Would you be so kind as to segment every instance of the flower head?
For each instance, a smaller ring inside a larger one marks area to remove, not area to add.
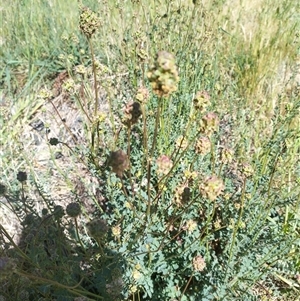
[[[195,149],[196,153],[203,155],[205,155],[209,153],[211,149],[211,142],[209,138],[205,136],[198,138],[195,145]]]
[[[227,164],[232,162],[233,158],[233,151],[231,149],[227,148],[223,148],[220,155],[220,159],[223,164]]]
[[[167,97],[173,92],[177,90],[177,86],[179,79],[177,68],[175,64],[175,59],[172,54],[165,51],[160,51],[157,55],[155,62],[150,70],[147,75],[152,87],[154,93],[160,97]]]
[[[205,269],[206,265],[204,258],[200,255],[193,257],[193,262],[192,262],[194,270],[200,272],[201,272]]]
[[[247,178],[252,176],[254,172],[254,170],[252,166],[248,163],[244,163],[240,164],[240,169],[243,175]]]
[[[137,123],[139,118],[142,114],[141,105],[139,102],[131,102],[127,104],[125,108],[125,116],[123,120],[123,123],[128,126],[130,126]]]
[[[75,202],[71,202],[73,203],[68,204],[66,208],[66,213],[71,217],[75,217],[79,216],[81,212],[81,208],[79,204]]]
[[[116,151],[114,151],[110,153],[110,158],[109,156],[108,162],[109,166],[111,166],[113,172],[114,172],[118,175],[116,176],[122,177],[125,170],[129,168],[129,160],[127,155],[124,151],[120,150]]]
[[[209,136],[214,132],[217,130],[219,124],[219,120],[217,115],[215,113],[211,112],[205,114],[202,119],[200,123],[200,131],[208,136]]]
[[[191,220],[187,220],[185,225],[184,228],[187,232],[191,233],[195,230],[197,229],[197,222],[193,220],[189,219]]]
[[[164,175],[168,174],[171,169],[173,165],[173,163],[171,159],[167,156],[165,155],[161,155],[156,161],[157,166],[157,170],[158,174],[162,174]]]
[[[89,38],[93,35],[100,25],[100,21],[96,13],[86,7],[84,7],[81,9],[79,25],[81,30],[87,38]]]
[[[107,222],[103,219],[95,219],[87,223],[88,233],[89,231],[90,236],[91,236],[96,239],[98,238],[100,239],[104,237],[108,231],[109,228],[108,227]]]
[[[205,179],[203,183],[200,186],[200,191],[203,196],[203,197],[207,198],[212,201],[216,200],[217,197],[222,193],[224,189],[224,185],[222,180],[217,177],[218,176],[213,175]]]
[[[187,138],[182,135],[181,135],[176,139],[176,143],[175,143],[177,148],[179,148],[183,149],[187,148],[188,144],[188,142]]]
[[[183,184],[176,186],[174,194],[174,198],[173,199],[174,203],[178,206],[182,206],[182,205],[187,203],[190,199],[191,193],[190,189],[186,184]]]
[[[147,102],[149,98],[149,90],[145,87],[142,87],[138,88],[138,89],[135,97],[138,102],[139,100],[139,102],[144,104],[147,103]]]
[[[27,181],[27,173],[22,171],[19,171],[17,175],[17,179],[19,182],[23,182]]]
[[[193,100],[193,103],[196,110],[202,113],[204,112],[206,108],[210,105],[210,96],[207,91],[198,91],[195,96]]]

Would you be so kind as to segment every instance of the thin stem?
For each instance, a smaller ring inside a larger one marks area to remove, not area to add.
[[[98,91],[97,80],[96,67],[94,51],[93,45],[90,38],[88,38],[88,41],[91,53],[92,61],[92,65],[94,81],[95,100],[94,111],[94,118],[96,118],[96,127],[95,129],[93,124],[93,126],[91,136],[92,134],[91,140],[92,138],[92,149],[94,152],[95,148],[95,131],[97,135],[97,140],[96,144],[97,150],[99,147],[99,120],[97,119],[98,111]]]
[[[158,101],[158,106],[156,116],[155,126],[154,133],[151,150],[150,155],[147,159],[147,184],[148,202],[147,211],[146,216],[148,220],[150,217],[151,202],[150,189],[151,168],[151,161],[153,157],[154,151],[156,144],[158,129],[159,120],[160,116],[160,108],[161,98],[159,102]]]
[[[238,230],[240,226],[240,221],[241,223],[243,213],[245,198],[246,180],[246,178],[243,182],[243,185],[241,197],[241,204],[240,211],[237,223],[234,229],[232,237],[232,241],[229,253],[228,265],[227,266],[225,275],[226,275],[227,278],[227,273],[229,266],[230,263],[233,256],[233,249],[235,244],[235,240]]]
[[[75,219],[74,217],[75,223],[76,235],[83,251],[85,251],[85,248],[81,240],[78,229],[78,224],[76,216]]]
[[[128,135],[127,154],[129,161],[129,169],[128,167],[129,173],[128,171],[129,175],[129,179],[131,187],[132,192],[134,195],[134,188],[131,175],[131,162],[130,158],[131,154],[131,147],[130,143],[131,139],[130,141],[131,135],[131,125],[129,125],[128,128],[127,135]]]
[[[193,277],[193,275],[191,275],[182,293],[179,299],[179,301],[181,301],[181,300],[184,295],[184,294],[188,287]]]
[[[53,285],[53,286],[65,289],[69,291],[69,292],[79,296],[85,296],[87,295],[93,297],[97,299],[102,299],[104,298],[100,296],[89,292],[88,291],[84,291],[77,289],[76,288],[80,285],[83,280],[83,277],[79,282],[79,283],[71,287],[72,286],[67,286],[55,281],[41,277],[34,275],[29,274],[18,271],[13,271],[17,274],[24,277],[35,280],[38,282],[49,284]]]

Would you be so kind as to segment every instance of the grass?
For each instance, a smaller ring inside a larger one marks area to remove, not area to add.
[[[79,4],[73,1],[4,1],[1,7],[0,60],[0,181],[2,189],[0,223],[0,267],[4,275],[0,279],[2,300],[224,300],[300,300],[300,271],[299,250],[300,193],[299,38],[299,5],[297,1],[180,1],[87,1],[83,4],[97,12],[100,26],[89,40],[79,29]],[[166,70],[177,90],[167,95],[159,95],[161,86],[155,93],[155,72],[162,72],[159,63],[153,68],[156,55],[162,50],[172,53],[174,57],[161,57],[174,67]],[[196,100],[209,104],[198,112],[194,105]],[[74,204],[80,204],[80,215],[73,213]],[[136,125],[132,123],[133,114],[141,119]],[[138,92],[141,86],[146,93],[144,99]],[[40,130],[32,123],[43,122]],[[25,170],[27,180],[19,180]],[[141,102],[132,108],[131,100]],[[194,266],[195,262],[204,263],[204,267]],[[177,88],[176,73],[177,69],[180,79]],[[186,140],[178,144],[180,134]],[[184,203],[184,190],[189,201]],[[203,141],[210,143],[206,149]]]

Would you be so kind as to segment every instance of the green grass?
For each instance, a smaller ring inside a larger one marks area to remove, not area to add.
[[[0,181],[2,189],[0,221],[0,270],[3,275],[0,279],[0,296],[7,300],[71,300],[79,296],[96,300],[227,300],[300,300],[300,227],[300,163],[299,36],[300,26],[298,1],[190,1],[85,1],[85,5],[97,12],[101,25],[89,41],[79,29],[79,10],[77,1],[3,1],[0,8],[1,14],[0,45]],[[163,50],[173,54],[180,78],[177,91],[166,97],[158,97],[151,88],[149,74],[157,53]],[[124,126],[124,119],[137,92],[142,85],[151,93],[148,102],[140,106],[141,119],[136,126]],[[198,114],[192,103],[198,91],[207,91],[210,97],[208,107]],[[206,155],[196,154],[194,143],[203,135],[209,136],[211,145]],[[121,149],[131,160],[125,171],[119,165],[115,167],[112,152]],[[214,174],[223,181],[225,189],[217,193],[218,197],[210,199],[206,190],[219,185],[206,179]],[[206,112],[213,112],[221,123],[209,134],[203,124]],[[157,172],[161,155],[172,163],[172,169],[164,175]],[[81,205],[81,216],[73,218],[66,205],[74,202]],[[192,262],[197,256],[203,257],[206,265],[204,271],[193,270]],[[44,129],[38,133],[28,125],[37,118],[44,121]],[[227,162],[221,157],[222,149],[232,150],[232,161]],[[182,188],[188,186],[191,192],[188,203],[183,202]],[[182,134],[188,143],[179,150],[176,141]],[[100,104],[95,110],[95,72]],[[72,141],[73,129],[80,130],[78,142]],[[18,181],[21,171],[27,171],[27,182]],[[53,98],[44,96],[45,90],[59,93]],[[58,138],[58,146],[48,144],[50,138]],[[113,295],[119,290],[120,278],[123,283],[122,295]],[[187,177],[188,171],[198,173],[194,179]],[[74,80],[67,86],[62,77]],[[87,71],[83,74],[77,71],[79,65]],[[15,223],[20,232],[14,237]],[[63,207],[69,216],[59,213]],[[91,56],[91,44],[96,61]],[[120,170],[123,177],[116,176]]]

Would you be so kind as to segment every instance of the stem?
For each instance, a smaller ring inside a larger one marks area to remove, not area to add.
[[[53,286],[65,289],[69,291],[69,292],[79,296],[85,296],[87,295],[93,297],[97,299],[102,299],[104,298],[100,296],[89,292],[88,291],[84,291],[77,289],[76,288],[80,285],[83,280],[83,278],[81,279],[79,283],[71,287],[69,286],[67,286],[55,281],[41,277],[25,273],[19,271],[15,271],[15,273],[21,276],[23,276],[27,278],[35,280],[38,282],[49,284],[53,285]]]
[[[231,260],[233,255],[233,251],[235,239],[237,234],[242,217],[243,213],[245,198],[246,180],[246,178],[243,182],[243,186],[241,198],[241,204],[240,211],[236,227],[234,227],[233,235],[232,237],[232,241],[229,254],[228,264],[226,269],[226,273],[225,274],[227,278],[227,273],[229,266],[229,264]]]
[[[154,152],[154,148],[155,150],[157,136],[158,128],[160,113],[160,104],[162,99],[160,99],[159,102],[157,111],[156,115],[156,119],[154,133],[151,150],[150,155],[147,159],[147,184],[148,202],[147,211],[146,216],[148,220],[150,217],[151,202],[150,191],[150,187],[151,169],[151,162]]]
[[[97,81],[96,68],[94,50],[93,45],[90,38],[88,38],[88,41],[91,53],[92,61],[92,65],[94,80],[95,101],[94,110],[94,118],[96,118],[96,129],[94,128],[94,124],[92,128],[92,134],[91,132],[92,138],[91,136],[92,142],[92,149],[94,152],[95,148],[95,131],[97,134],[97,140],[96,144],[97,150],[99,147],[99,120],[97,119],[98,111],[98,90]]]
[[[20,249],[18,245],[17,246],[11,237],[1,224],[0,225],[0,230],[5,236],[16,250],[20,253],[21,257],[22,257],[30,262],[31,262],[31,259]]]
[[[182,298],[190,283],[193,277],[193,275],[191,275],[182,293],[179,299],[179,301],[181,301]]]
[[[81,101],[79,96],[76,94],[75,95],[75,99],[77,99],[77,103],[79,104],[81,110],[87,118],[89,120],[90,124],[92,124],[92,120],[87,112],[84,107]]]
[[[130,161],[131,151],[130,141],[131,133],[131,124],[130,126],[129,124],[127,133],[128,137],[127,151],[127,155],[129,160],[129,169],[128,167],[129,173],[128,171],[129,175],[129,179],[131,187],[132,193],[133,195],[134,193],[134,188],[131,175],[131,159]]]
[[[85,251],[85,247],[84,247],[79,235],[78,226],[77,218],[75,216],[74,221],[75,219],[75,225],[76,233],[77,237],[82,249],[84,250],[82,251]]]

